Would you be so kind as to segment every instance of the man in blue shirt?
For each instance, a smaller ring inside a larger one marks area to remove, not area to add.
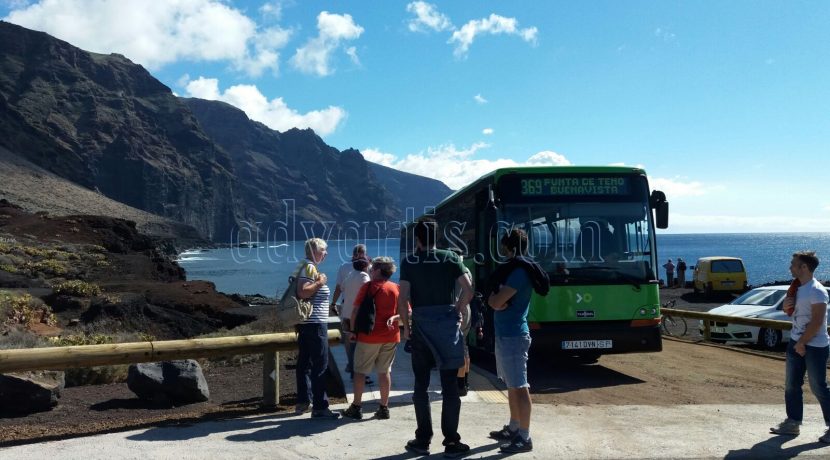
[[[532,450],[532,441],[529,434],[531,403],[527,373],[528,354],[531,342],[527,318],[533,286],[530,275],[526,269],[517,266],[507,277],[506,281],[498,288],[498,292],[490,295],[488,303],[494,310],[494,324],[496,340],[495,349],[498,374],[507,385],[510,414],[510,421],[500,430],[491,432],[489,437],[507,441],[500,449],[504,453],[528,452]],[[520,229],[514,229],[501,239],[502,254],[506,254],[510,260],[520,256],[527,256],[528,242],[527,233]]]

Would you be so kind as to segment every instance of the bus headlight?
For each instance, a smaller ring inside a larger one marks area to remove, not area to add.
[[[647,312],[645,308],[641,308],[639,311],[639,313],[641,316],[645,316]]]
[[[654,315],[656,315],[657,311],[657,309],[656,308],[652,308],[651,310],[651,314]]]

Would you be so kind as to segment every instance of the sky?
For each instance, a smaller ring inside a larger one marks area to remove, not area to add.
[[[652,188],[665,191],[671,206],[670,228],[662,233],[830,232],[830,1],[701,0],[605,1],[388,1],[50,0],[0,0],[2,20],[49,33],[88,51],[122,54],[145,67],[177,95],[222,100],[241,108],[251,118],[280,131],[309,127],[336,149],[358,148],[369,161],[441,180],[455,190],[497,167],[521,165],[632,165],[646,169]]]

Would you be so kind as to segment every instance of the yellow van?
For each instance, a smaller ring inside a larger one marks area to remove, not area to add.
[[[748,288],[747,277],[743,261],[739,258],[733,257],[704,257],[699,259],[693,269],[693,289],[695,293],[703,292],[707,296],[715,292],[745,292]]]

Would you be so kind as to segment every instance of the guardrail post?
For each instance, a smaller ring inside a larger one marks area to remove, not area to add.
[[[262,406],[269,408],[276,408],[279,402],[279,352],[269,352],[263,354],[263,391]]]

